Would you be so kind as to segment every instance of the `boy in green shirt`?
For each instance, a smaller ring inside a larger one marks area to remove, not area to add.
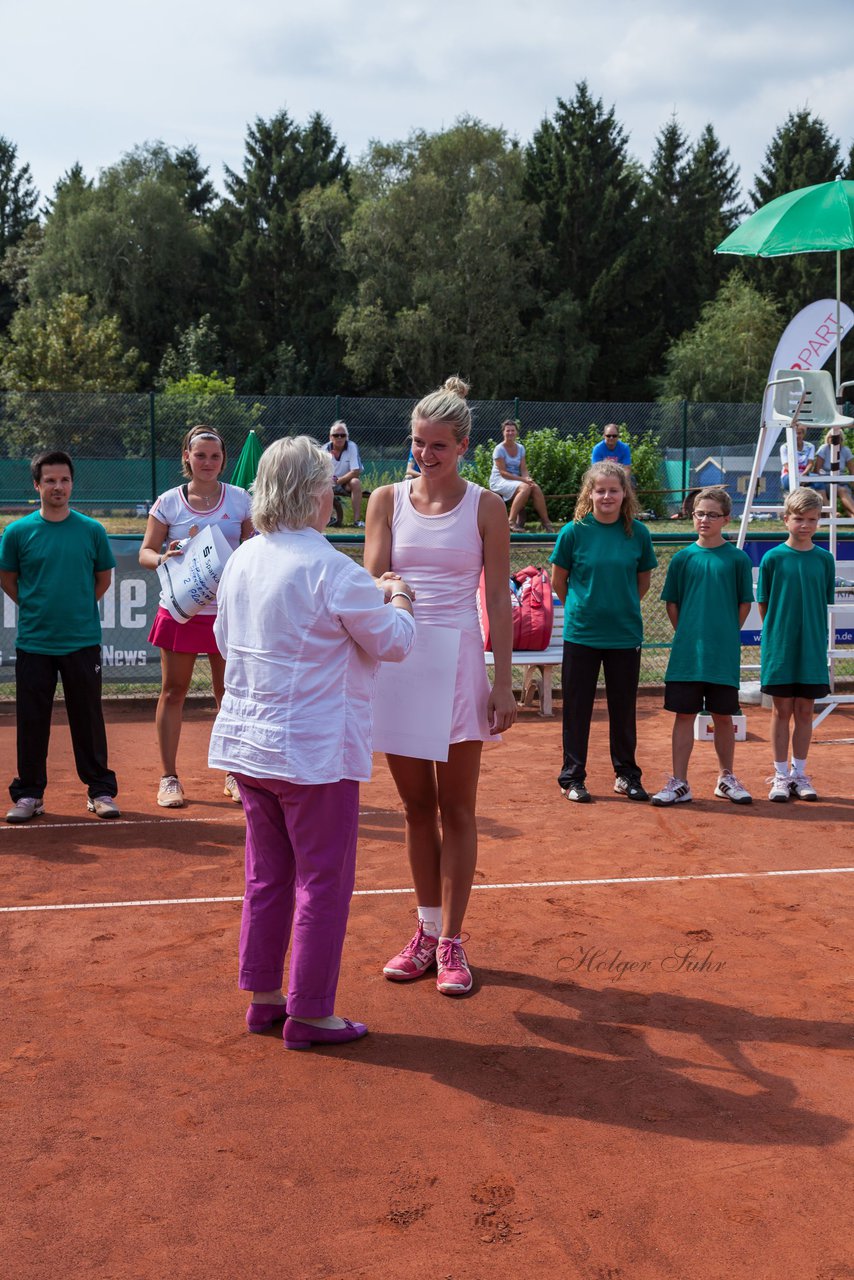
[[[672,774],[651,800],[654,806],[668,806],[693,800],[686,774],[694,740],[693,727],[696,715],[704,710],[712,716],[719,775],[714,795],[737,804],[749,804],[753,798],[733,774],[735,734],[732,716],[739,713],[738,690],[740,674],[740,631],[753,600],[751,563],[746,553],[724,539],[722,531],[731,513],[731,500],[725,489],[710,486],[697,493],[692,513],[698,541],[676,553],[669,565],[662,595],[675,634],[665,677],[665,709],[675,713],[672,738]]]
[[[787,541],[767,552],[760,563],[757,596],[763,627],[761,650],[761,689],[772,697],[771,740],[775,771],[768,799],[779,803],[794,798],[815,801],[818,797],[806,772],[806,759],[811,738],[815,699],[830,693],[827,657],[827,606],[835,600],[835,567],[832,555],[812,542],[821,515],[822,497],[810,488],[800,487],[786,496],[783,517],[789,535]],[[790,725],[793,721],[791,735],[792,760],[788,764]]]

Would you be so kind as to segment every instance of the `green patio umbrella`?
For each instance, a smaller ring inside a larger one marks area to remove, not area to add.
[[[263,450],[254,429],[250,429],[246,440],[236,463],[230,479],[231,484],[248,490],[254,481],[259,463]]]
[[[795,190],[776,198],[752,214],[715,249],[715,253],[759,257],[774,257],[809,252],[837,252],[837,325],[841,330],[841,250],[854,248],[854,180],[837,180]],[[836,344],[836,385],[840,383],[841,343]]]

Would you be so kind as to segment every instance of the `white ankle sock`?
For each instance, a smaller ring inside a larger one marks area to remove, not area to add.
[[[787,762],[774,761],[775,771],[784,777],[788,775],[790,771]]]
[[[804,774],[806,771],[806,759],[797,759],[793,757],[792,760],[792,772],[799,774]]]
[[[443,922],[443,914],[441,906],[432,907],[426,906],[418,906],[417,909],[418,918],[424,928],[424,932],[429,936],[438,938],[441,934]]]

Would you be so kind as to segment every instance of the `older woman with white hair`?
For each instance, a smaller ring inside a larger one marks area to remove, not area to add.
[[[414,645],[413,592],[399,576],[388,573],[374,580],[365,569],[332,547],[323,535],[333,502],[331,457],[305,436],[278,440],[262,455],[253,491],[252,516],[259,535],[243,544],[226,564],[219,590],[215,635],[226,660],[225,691],[210,741],[210,766],[229,769],[237,780],[246,815],[246,883],[239,948],[239,986],[254,993],[246,1016],[249,1031],[263,1031],[284,1020],[284,1046],[293,1049],[346,1042],[366,1034],[365,1025],[334,1016],[334,1002],[355,871],[360,782],[371,777],[372,691],[379,660],[401,661]],[[284,960],[291,941],[288,998],[282,992]]]
[[[345,422],[338,420],[330,428],[329,441],[322,447],[333,459],[333,494],[338,498],[349,496],[351,500],[354,525],[358,528],[364,528],[362,517],[363,488],[361,482],[362,466],[357,445],[350,440],[348,430]]]

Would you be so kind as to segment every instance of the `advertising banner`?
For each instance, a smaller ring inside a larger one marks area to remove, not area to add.
[[[768,381],[775,379],[777,369],[818,370],[823,368],[854,324],[854,312],[845,304],[841,305],[839,330],[836,321],[836,300],[824,299],[808,305],[792,319],[780,339],[769,370]],[[780,429],[774,430],[770,427],[774,393],[772,388],[767,394],[762,407],[762,419],[769,427],[760,464],[763,470],[772,454],[780,434]]]
[[[116,561],[112,584],[99,605],[102,627],[102,659],[104,684],[107,692],[111,683],[148,683],[159,687],[161,673],[159,649],[149,644],[147,637],[157,610],[160,592],[157,574],[140,568],[138,560],[141,537],[110,537],[109,541]],[[14,680],[15,642],[17,623],[17,608],[4,594],[0,608],[0,683]],[[56,602],[57,611],[62,609],[61,601]]]

